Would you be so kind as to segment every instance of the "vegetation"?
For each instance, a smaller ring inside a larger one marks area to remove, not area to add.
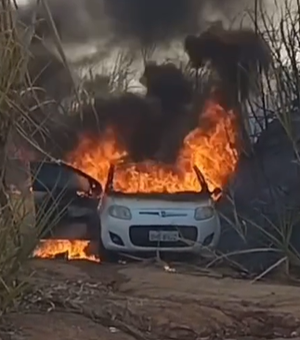
[[[26,112],[23,108],[23,101],[22,90],[26,88],[26,50],[19,42],[18,34],[15,27],[13,17],[13,4],[9,1],[2,1],[2,10],[0,14],[0,21],[1,25],[0,36],[1,55],[0,84],[0,113],[1,117],[0,132],[1,138],[0,145],[1,183],[0,187],[1,207],[0,230],[1,249],[0,264],[1,271],[0,280],[0,298],[1,312],[3,313],[6,309],[22,291],[23,283],[17,280],[17,274],[23,264],[27,259],[34,245],[24,241],[20,235],[21,227],[23,222],[19,215],[19,203],[15,204],[16,202],[8,192],[6,184],[6,150],[12,130],[18,128],[19,119],[26,118]]]
[[[269,11],[257,5],[257,13],[249,13],[257,30],[269,44],[272,53],[273,63],[267,75],[262,77],[258,86],[260,93],[248,101],[249,117],[259,129],[253,130],[251,140],[259,140],[259,148],[264,148],[264,144],[277,142],[278,148],[282,147],[286,156],[287,170],[294,181],[287,184],[289,188],[284,188],[289,180],[282,169],[280,175],[285,178],[279,178],[275,181],[266,175],[263,186],[257,188],[257,196],[265,190],[264,201],[259,201],[260,197],[253,203],[248,202],[246,212],[229,193],[229,200],[232,204],[231,220],[226,220],[238,233],[245,243],[244,249],[233,253],[219,256],[213,262],[226,258],[228,260],[233,262],[241,256],[250,257],[257,252],[262,255],[253,261],[262,262],[262,271],[255,279],[259,279],[278,267],[285,277],[291,279],[291,269],[299,275],[300,264],[299,223],[299,196],[293,186],[298,185],[300,179],[291,172],[298,172],[297,167],[299,163],[299,120],[300,100],[299,73],[300,5],[299,1],[291,2],[284,0],[276,6],[276,16]],[[263,175],[267,161],[260,158],[258,166]],[[257,240],[247,245],[251,232]],[[267,157],[272,150],[267,145],[263,157]],[[249,250],[251,244],[255,243],[257,247]],[[264,258],[270,259],[263,263]],[[248,268],[243,268],[246,272]]]
[[[32,194],[30,188],[29,170],[26,161],[17,163],[7,157],[13,146],[12,136],[21,136],[24,141],[38,148],[28,130],[43,133],[42,126],[37,125],[31,118],[30,113],[33,107],[44,105],[37,101],[37,95],[27,72],[30,55],[29,48],[34,32],[27,29],[24,35],[24,30],[20,30],[15,21],[15,2],[10,0],[2,0],[0,4],[0,59],[1,63],[0,74],[0,195],[0,244],[1,248],[0,257],[0,316],[17,303],[27,287],[24,272],[27,262],[37,245],[42,234],[52,227],[48,221],[48,215],[39,216],[35,214]],[[13,176],[14,172],[16,180],[22,178],[24,183],[21,191],[13,190],[13,187],[8,185],[8,177]],[[26,125],[32,127],[26,129]]]

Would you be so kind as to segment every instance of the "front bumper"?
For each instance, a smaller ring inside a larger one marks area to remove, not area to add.
[[[156,225],[142,224],[133,223],[133,221],[123,220],[116,219],[112,217],[108,217],[101,221],[101,236],[103,245],[107,250],[121,252],[151,252],[159,250],[165,252],[199,252],[203,246],[213,249],[216,247],[219,241],[221,229],[220,225],[220,221],[217,215],[209,219],[202,221],[181,221],[180,224],[168,223]],[[149,241],[148,235],[150,230],[174,231],[178,231],[182,239],[172,242],[155,242]]]

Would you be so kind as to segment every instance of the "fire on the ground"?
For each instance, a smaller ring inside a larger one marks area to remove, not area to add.
[[[62,258],[71,260],[84,259],[96,262],[100,262],[99,258],[92,254],[88,254],[91,252],[91,245],[90,241],[84,240],[64,240],[50,239],[41,241],[40,245],[34,252],[33,256],[41,258]]]

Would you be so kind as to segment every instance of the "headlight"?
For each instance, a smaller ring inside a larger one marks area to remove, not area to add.
[[[109,215],[113,217],[118,219],[129,220],[132,218],[130,210],[126,207],[122,206],[114,205],[110,207],[108,211]]]
[[[203,220],[211,218],[214,214],[214,209],[211,207],[200,207],[195,210],[195,214],[194,218],[197,220]]]

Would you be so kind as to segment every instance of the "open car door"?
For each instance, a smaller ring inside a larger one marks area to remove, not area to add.
[[[66,229],[66,225],[70,227],[76,223],[88,223],[93,215],[93,219],[97,213],[97,207],[102,195],[102,187],[100,183],[88,175],[62,162],[30,162],[31,185],[34,196],[37,223],[47,221],[46,225],[51,225],[51,232],[46,232],[43,238],[51,237],[62,228],[62,224]],[[89,230],[87,227],[86,234],[81,237],[88,240],[96,230]],[[67,233],[68,235],[73,232]]]

